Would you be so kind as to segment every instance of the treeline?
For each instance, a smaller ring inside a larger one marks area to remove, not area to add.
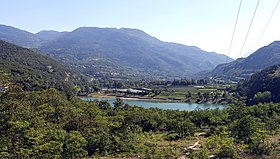
[[[150,83],[146,81],[142,81],[122,80],[115,80],[103,78],[99,78],[101,79],[97,79],[91,82],[92,85],[96,87],[96,89],[101,90],[101,88],[120,88],[118,89],[127,88],[137,88],[150,87],[151,85]]]
[[[204,79],[189,79],[191,80],[187,79],[173,79],[175,80],[161,81],[155,81],[150,83],[153,85],[158,85],[173,86],[181,86],[196,85],[206,85],[210,82],[208,80]]]
[[[27,92],[15,87],[0,95],[0,154],[1,158],[75,158],[109,156],[129,156],[140,155],[144,158],[175,158],[184,155],[183,147],[179,147],[179,153],[171,153],[172,151],[162,150],[155,144],[147,142],[142,138],[145,133],[162,133],[164,136],[164,140],[170,141],[183,140],[187,137],[194,136],[196,131],[205,130],[209,138],[201,151],[195,152],[189,151],[187,155],[200,158],[209,155],[216,155],[220,158],[237,158],[247,154],[261,155],[263,154],[272,155],[276,145],[268,138],[279,132],[280,116],[280,104],[261,104],[249,107],[243,105],[235,106],[230,106],[222,110],[200,110],[190,111],[164,110],[155,108],[145,109],[141,107],[125,105],[122,100],[118,99],[112,107],[107,101],[95,101],[87,102],[74,97],[69,98],[62,93],[54,89],[50,89],[41,91]]]
[[[93,81],[92,82],[93,85],[100,89],[103,88],[137,88],[148,87],[152,87],[160,85],[169,86],[179,86],[198,85],[206,85],[210,82],[208,80],[204,79],[190,79],[192,80],[184,79],[178,79],[166,81],[141,81],[133,80],[135,81],[130,80],[124,81],[126,80],[116,80],[101,78]]]
[[[242,96],[246,96],[247,98],[246,104],[248,105],[252,105],[261,102],[271,102],[269,101],[276,102],[280,102],[280,65],[274,65],[258,73],[254,74],[251,78],[246,80],[240,81],[237,87],[237,92]]]
[[[206,91],[204,92],[192,93],[189,91],[186,93],[185,98],[185,102],[198,103],[205,103],[222,104],[239,104],[244,102],[242,101],[244,98],[245,97],[241,97],[236,93],[229,93],[223,90],[217,90],[212,92]]]

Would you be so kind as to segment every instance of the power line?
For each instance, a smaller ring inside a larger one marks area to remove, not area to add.
[[[273,16],[278,5],[280,1],[280,0],[278,0],[278,1],[275,6],[273,11],[267,23],[266,24],[266,25],[263,31],[262,32],[262,33],[256,44],[256,45],[254,49],[255,51],[255,48],[256,48],[264,34]]]
[[[242,3],[242,0],[240,0],[239,8],[238,9],[237,18],[236,19],[234,28],[231,40],[229,49],[226,61],[227,64],[228,60],[231,49],[234,37],[237,24],[239,17],[239,15]]]
[[[254,13],[250,24],[249,27],[249,28],[246,35],[244,42],[242,46],[241,52],[240,52],[239,56],[240,58],[242,51],[243,53],[243,49],[247,40],[247,38],[249,34],[253,21],[258,7],[259,5],[260,0],[258,0]]]

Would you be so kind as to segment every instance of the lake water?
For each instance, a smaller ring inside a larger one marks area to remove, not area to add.
[[[141,106],[145,108],[150,108],[154,107],[162,109],[182,110],[193,111],[191,110],[200,109],[214,109],[219,108],[217,109],[222,109],[226,107],[225,105],[210,104],[206,104],[188,103],[179,103],[173,102],[175,103],[169,102],[156,102],[152,101],[136,100],[128,100],[124,99],[123,102],[132,106],[134,105],[139,106]],[[101,98],[85,97],[81,97],[82,100],[88,100],[86,101],[93,100],[108,100],[108,101],[113,107],[113,102],[117,99],[113,98]]]

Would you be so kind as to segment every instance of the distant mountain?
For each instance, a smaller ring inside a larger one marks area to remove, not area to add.
[[[0,40],[2,40],[13,43],[14,44],[19,45],[25,47],[31,48],[40,47],[38,46],[42,43],[42,39],[39,39],[41,38],[29,32],[22,30],[9,26],[4,25],[0,25]]]
[[[280,65],[274,65],[260,72],[255,74],[249,79],[240,82],[237,87],[237,91],[242,95],[247,96],[248,100],[247,103],[249,103],[249,104],[254,102],[254,96],[259,92],[264,93],[262,92],[269,91],[271,94],[271,99],[270,101],[276,102],[280,102]]]
[[[213,76],[218,77],[240,77],[247,78],[251,76],[253,74],[273,65],[280,64],[280,41],[276,41],[266,46],[261,48],[246,58],[241,58],[229,63],[225,64],[221,64],[219,65],[211,72]]]
[[[163,42],[151,36],[140,30],[124,28],[119,29],[113,28],[82,27],[65,34],[54,40],[48,42],[39,48],[41,51],[49,53],[57,59],[72,66],[79,68],[82,72],[92,76],[99,76],[103,74],[127,77],[129,78],[142,76],[143,78],[147,78],[155,76],[163,78],[168,77],[189,77],[193,74],[200,71],[213,69],[216,66],[226,61],[226,56],[211,52],[206,52],[194,46],[187,46],[179,44]]]
[[[17,83],[22,84],[25,90],[35,90],[46,89],[52,87],[59,89],[63,89],[67,88],[70,89],[76,85],[86,86],[88,80],[80,74],[76,72],[66,68],[62,65],[56,61],[50,58],[28,49],[20,47],[10,43],[0,40],[0,70],[11,74],[13,82]]]
[[[32,48],[36,48],[49,55],[61,62],[71,67],[79,69],[84,74],[94,77],[109,77],[117,79],[150,79],[186,77],[190,77],[195,73],[205,70],[210,70],[225,62],[227,57],[213,52],[207,52],[202,50],[197,47],[171,43],[163,42],[151,36],[140,30],[124,28],[119,29],[113,28],[82,27],[70,32],[42,31],[34,34],[8,26],[0,25],[0,39],[25,47]]]
[[[36,35],[40,38],[47,41],[54,40],[58,38],[68,32],[61,32],[50,30],[44,30],[42,31],[41,31],[35,34]]]

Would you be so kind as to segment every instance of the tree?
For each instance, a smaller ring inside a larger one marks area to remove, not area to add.
[[[191,98],[192,96],[191,92],[189,90],[186,95],[186,98]]]
[[[244,144],[249,144],[253,143],[255,139],[261,136],[265,135],[265,133],[263,130],[264,123],[263,125],[258,118],[255,118],[249,115],[248,115],[246,116],[245,116],[232,122],[230,126],[231,133],[232,137],[233,137],[240,141],[246,143]],[[262,139],[264,139],[263,137]]]
[[[190,120],[186,119],[185,119],[183,117],[179,118],[174,124],[175,124],[175,132],[180,136],[178,137],[183,138],[187,136],[193,136],[195,132],[195,126]]]
[[[210,93],[208,92],[204,92],[203,95],[204,98],[208,101],[210,97]]]
[[[107,101],[109,100],[103,100],[99,101],[98,105],[99,109],[104,110],[108,110],[112,108],[109,102]]]
[[[40,145],[36,148],[41,159],[42,158],[60,158],[62,157],[63,149],[64,142],[67,134],[66,131],[62,130],[48,130],[46,131],[45,131],[41,140],[42,140]]]
[[[107,155],[112,149],[112,137],[106,129],[107,128],[99,128],[97,129],[93,128],[89,130],[88,131],[86,135],[87,144],[85,148],[87,151],[89,156],[96,155],[94,154]]]
[[[84,150],[85,145],[86,147],[87,142],[84,137],[79,133],[81,132],[75,131],[71,131],[71,132],[67,134],[64,142],[63,149],[63,155],[62,153],[63,158],[81,158],[86,156],[87,155],[87,151]]]
[[[31,153],[30,150],[25,147],[25,143],[26,145],[24,138],[26,132],[29,128],[30,127],[30,123],[25,121],[16,121],[14,122],[10,121],[9,124],[8,135],[7,133],[8,141],[9,141],[7,144],[8,151],[10,154],[10,158],[28,158],[30,153]]]
[[[271,92],[267,91],[263,92],[258,92],[258,93],[254,95],[253,100],[255,104],[260,103],[270,102],[271,100]]]
[[[124,105],[124,103],[122,99],[118,98],[115,99],[117,100],[113,103],[114,105],[114,109],[122,109],[122,108]]]
[[[214,135],[210,136],[207,140],[207,144],[206,144],[208,149],[212,152],[217,155],[218,158],[239,158],[238,152],[238,148],[236,146],[234,142],[234,138],[232,138],[227,135],[222,134],[220,135]]]

